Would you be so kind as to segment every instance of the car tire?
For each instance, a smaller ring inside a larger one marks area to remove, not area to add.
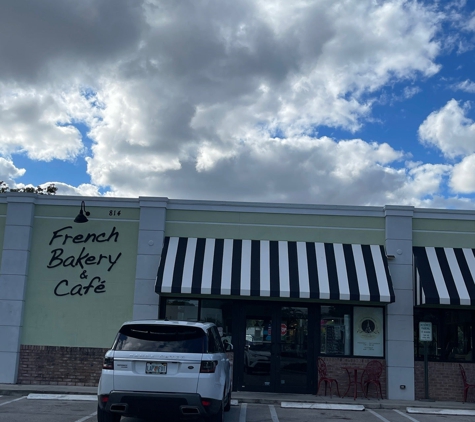
[[[231,391],[229,391],[226,404],[224,407],[224,412],[226,412],[230,411],[231,407]]]
[[[107,410],[101,409],[98,405],[97,412],[97,418],[98,422],[120,422],[121,416],[122,415],[118,414],[106,411]]]

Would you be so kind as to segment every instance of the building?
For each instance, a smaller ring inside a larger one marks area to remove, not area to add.
[[[379,360],[384,364],[383,395],[390,399],[424,399],[424,349],[428,354],[428,393],[432,399],[462,400],[463,388],[458,364],[462,363],[468,372],[475,371],[473,354],[475,313],[475,212],[437,209],[421,209],[405,206],[364,207],[174,200],[166,198],[139,197],[134,199],[91,197],[51,196],[17,193],[0,195],[0,383],[24,383],[96,385],[104,351],[111,346],[118,328],[124,320],[147,318],[196,319],[216,322],[226,340],[232,344],[235,390],[315,393],[317,389],[317,358],[323,356],[331,373],[344,391],[349,379],[343,367]],[[431,341],[420,342],[419,322],[428,323],[432,332],[422,334]],[[80,213],[85,223],[73,222]]]

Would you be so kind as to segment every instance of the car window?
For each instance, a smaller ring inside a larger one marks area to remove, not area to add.
[[[224,353],[224,347],[222,343],[221,338],[218,331],[216,326],[213,326],[208,330],[209,334],[208,333],[209,341],[209,352],[212,353]]]
[[[207,337],[205,332],[201,329],[197,327],[192,327],[136,324],[123,326],[120,330],[114,346],[114,350],[135,351],[164,352],[193,353],[204,353],[206,350]]]

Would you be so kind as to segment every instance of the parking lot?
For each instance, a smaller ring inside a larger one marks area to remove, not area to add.
[[[473,421],[473,416],[431,415],[408,414],[402,409],[367,409],[363,411],[324,410],[310,409],[301,409],[283,408],[278,405],[256,404],[249,404],[243,403],[236,406],[232,406],[231,411],[225,414],[225,422],[288,422],[326,421],[395,422],[438,422],[446,421],[469,422]],[[96,421],[96,403],[91,396],[86,396],[81,400],[42,400],[28,399],[26,395],[20,396],[0,396],[0,422],[81,422]],[[121,422],[143,422],[142,420],[131,418],[123,418]],[[157,420],[166,421],[166,415],[157,415]]]

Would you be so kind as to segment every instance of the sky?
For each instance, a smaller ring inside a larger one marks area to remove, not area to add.
[[[434,208],[475,209],[475,0],[111,0],[1,0],[0,5],[0,180],[12,188],[55,184],[60,195],[120,197],[156,196],[178,199],[342,205],[405,205]]]

